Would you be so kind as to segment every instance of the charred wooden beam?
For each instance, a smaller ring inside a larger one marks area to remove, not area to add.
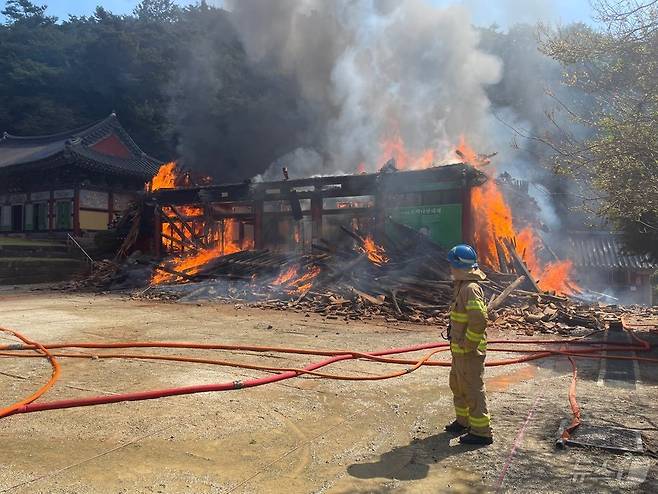
[[[500,268],[502,273],[508,274],[509,272],[508,261],[504,251],[503,247],[498,238],[495,239],[495,244]]]
[[[503,241],[511,256],[512,256],[513,264],[517,273],[522,274],[526,276],[527,283],[524,285],[529,287],[533,292],[541,293],[541,289],[540,289],[526,265],[518,254],[514,245],[511,240],[507,239],[503,239]]]
[[[491,312],[495,310],[502,305],[512,292],[520,286],[525,280],[525,275],[520,276],[500,293],[488,306],[488,311]]]
[[[169,224],[174,232],[181,237],[181,241],[187,244],[194,249],[197,250],[203,248],[191,239],[188,239],[182,230],[178,226],[173,219],[170,218],[162,209],[159,205],[156,208],[161,218]]]
[[[196,234],[193,229],[186,220],[173,205],[167,205],[176,218],[181,224],[183,228],[189,232],[190,236],[190,241],[198,248],[203,248],[203,244],[196,239]]]
[[[362,247],[364,246],[365,242],[365,240],[358,234],[351,229],[348,228],[342,225],[341,224],[340,228],[342,231],[351,237]]]
[[[194,279],[194,277],[182,272],[174,270],[168,267],[162,265],[156,264],[155,266],[154,264],[154,269],[158,270],[163,271],[169,274],[180,277],[189,281]]]

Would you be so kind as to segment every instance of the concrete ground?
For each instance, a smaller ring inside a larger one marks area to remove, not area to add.
[[[555,449],[554,444],[560,420],[571,415],[566,393],[570,382],[570,367],[566,361],[552,359],[534,363],[488,368],[486,374],[496,443],[486,448],[463,447],[442,429],[453,418],[447,368],[423,368],[413,374],[385,381],[349,382],[304,377],[252,389],[17,415],[0,420],[0,492],[22,493],[141,492],[284,493],[475,492],[553,492],[658,491],[658,467],[654,459],[585,448]],[[438,329],[425,326],[395,326],[382,322],[327,321],[316,315],[218,305],[187,305],[135,300],[120,296],[6,291],[0,294],[1,324],[42,342],[82,341],[159,340],[370,350],[434,341],[439,337]],[[175,386],[238,380],[263,375],[263,372],[203,365],[139,360],[65,359],[62,379],[41,401]],[[601,366],[600,361],[579,359],[578,397],[586,423],[642,428],[650,442],[656,440],[658,372],[655,364]],[[0,407],[29,394],[49,377],[50,367],[41,359],[0,358]],[[201,351],[194,355],[297,367],[322,358]],[[380,374],[392,369],[388,365],[354,361],[325,368],[329,372]],[[498,333],[494,328],[489,338],[521,336]],[[493,360],[510,355],[490,352],[487,358]]]

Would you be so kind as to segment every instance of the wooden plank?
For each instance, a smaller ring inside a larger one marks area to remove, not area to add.
[[[342,225],[341,224],[340,228],[342,231],[351,237],[362,247],[364,246],[365,242],[365,241],[362,237],[352,230]]]
[[[519,274],[525,274],[527,282],[525,285],[530,287],[534,291],[541,294],[541,290],[533,278],[530,272],[527,267],[518,254],[512,242],[508,239],[502,239],[509,252],[512,257],[514,267]]]
[[[502,305],[509,295],[523,283],[525,279],[524,275],[520,276],[500,293],[488,306],[488,311],[491,312],[495,310]]]
[[[495,239],[495,244],[499,262],[499,265],[502,273],[508,274],[509,272],[508,261],[504,251],[503,247],[498,238]]]

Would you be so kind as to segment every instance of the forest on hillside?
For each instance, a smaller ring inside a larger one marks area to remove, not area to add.
[[[297,149],[324,147],[312,99],[300,97],[300,81],[288,73],[251,60],[230,11],[200,3],[182,7],[169,0],[142,0],[131,15],[116,15],[100,6],[90,16],[50,17],[47,7],[28,0],[7,0],[0,35],[0,130],[17,135],[38,135],[72,129],[100,119],[115,111],[123,125],[146,152],[163,160],[182,158],[187,166],[203,168],[222,181],[242,180],[263,172],[272,162]],[[553,194],[553,202],[565,208],[576,206],[602,217],[612,229],[625,230],[630,248],[658,255],[658,87],[654,82],[658,55],[658,12],[655,2],[634,9],[630,0],[597,2],[597,26],[577,24],[550,29],[520,24],[503,31],[498,26],[478,27],[479,49],[500,59],[504,68],[499,80],[485,88],[494,116],[509,127],[511,147],[518,146],[525,162],[538,163],[534,178]],[[576,192],[555,176],[566,176],[587,192]],[[546,109],[547,100],[558,110]]]

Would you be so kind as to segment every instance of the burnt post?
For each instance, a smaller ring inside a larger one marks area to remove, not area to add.
[[[263,231],[264,202],[262,199],[255,199],[253,202],[254,224],[254,245],[255,249],[262,249],[264,244]]]
[[[323,216],[323,199],[321,195],[316,191],[311,198],[311,209],[312,231],[312,236],[313,240],[321,239],[323,232],[322,233]]]
[[[153,252],[156,258],[160,258],[162,253],[162,223],[161,212],[160,208],[153,208],[154,214],[154,221],[153,244]]]

